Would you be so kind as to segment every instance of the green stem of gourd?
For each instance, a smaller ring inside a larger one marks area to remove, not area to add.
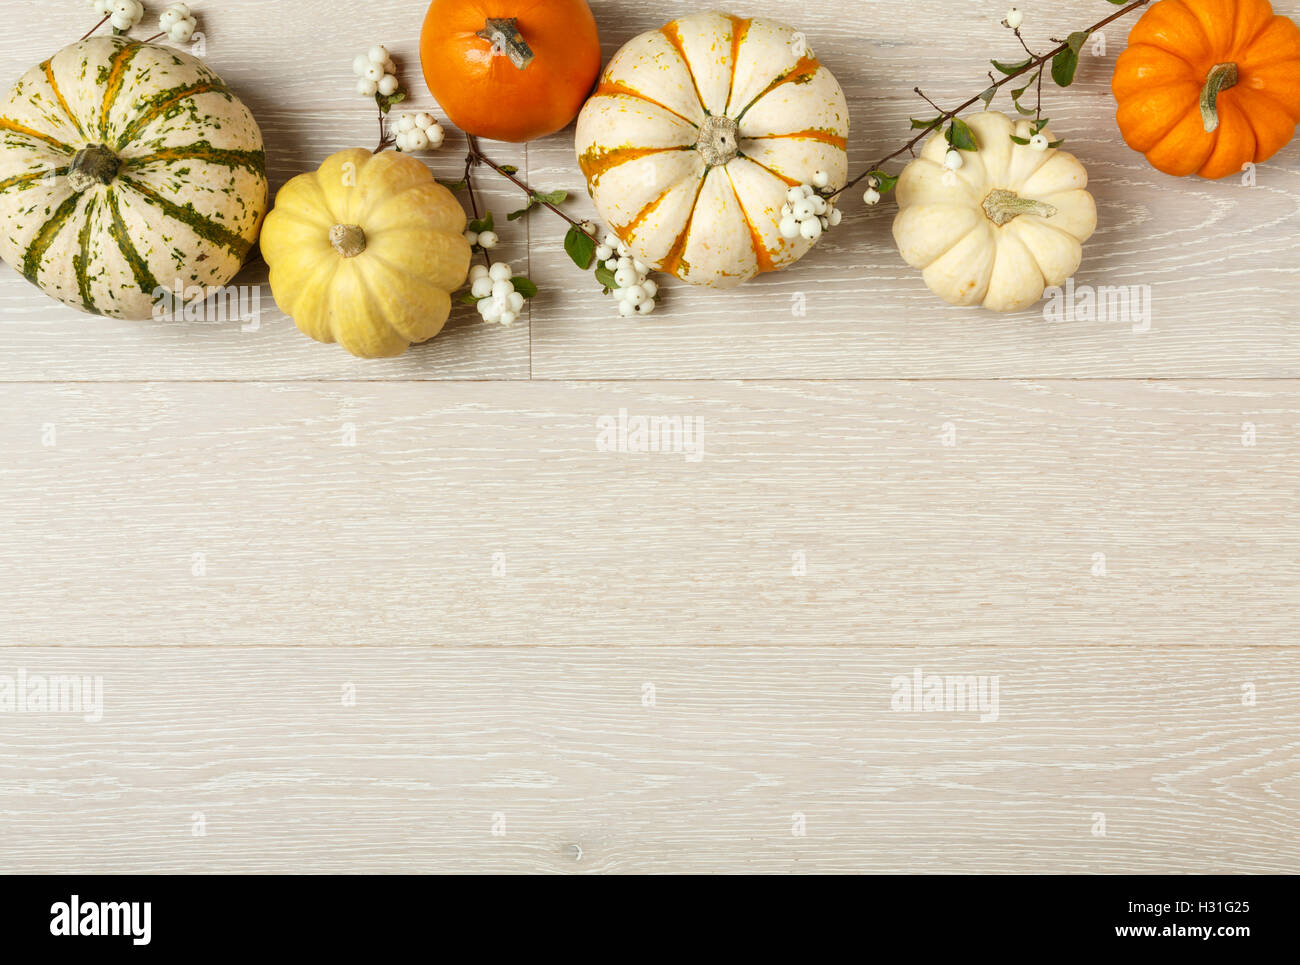
[[[496,18],[488,17],[483,29],[477,32],[476,36],[488,41],[492,46],[493,53],[504,53],[518,70],[525,70],[535,55],[518,30],[516,18]]]
[[[1208,133],[1217,129],[1219,122],[1217,100],[1219,93],[1233,86],[1238,82],[1238,67],[1233,61],[1214,65],[1209,71],[1200,99],[1200,108],[1204,129]]]
[[[1015,192],[1003,189],[995,189],[986,196],[982,206],[988,219],[1000,227],[1022,214],[1027,214],[1047,218],[1054,216],[1059,211],[1056,207],[1048,203],[1028,198],[1019,197]]]
[[[116,154],[105,145],[90,145],[77,152],[69,167],[67,178],[69,185],[78,194],[97,185],[106,185],[112,182],[118,173],[121,163]]]

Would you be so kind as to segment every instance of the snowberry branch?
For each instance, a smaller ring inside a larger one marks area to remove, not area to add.
[[[469,166],[480,163],[487,166],[519,188],[532,200],[553,212],[572,226],[587,234],[595,240],[594,235],[584,225],[561,210],[554,204],[539,198],[534,190],[508,168],[495,162],[482,153],[479,148],[476,136],[468,134],[469,152],[467,159],[467,184]]]
[[[1031,56],[1027,62],[1008,72],[982,91],[951,110],[941,111],[938,117],[898,149],[884,156],[832,194],[831,198],[869,178],[880,179],[880,167],[905,153],[914,153],[915,146],[945,123],[982,100],[991,99],[994,92],[1013,80],[1039,69],[1037,80],[1039,109],[1041,113],[1041,92],[1042,70],[1060,53],[1072,49],[1069,41],[1063,41],[1044,54],[1034,56],[1021,38],[1021,44]],[[1136,10],[1148,5],[1152,0],[1135,0],[1080,33],[1089,35]],[[1016,35],[1020,39],[1019,24],[1012,27]],[[935,106],[920,90],[916,89],[917,93]]]

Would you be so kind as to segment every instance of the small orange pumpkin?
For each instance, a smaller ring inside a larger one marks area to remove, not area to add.
[[[1268,0],[1158,0],[1131,29],[1128,47],[1117,59],[1111,85],[1118,104],[1117,120],[1125,142],[1161,171],[1178,177],[1195,173],[1211,180],[1240,171],[1247,162],[1264,162],[1291,140],[1300,117],[1300,29],[1288,18],[1275,14]]]
[[[425,20],[420,41],[422,67],[429,89],[451,122],[468,133],[500,141],[523,142],[558,131],[574,119],[591,90],[601,65],[601,51],[595,20],[586,0],[433,0]]]

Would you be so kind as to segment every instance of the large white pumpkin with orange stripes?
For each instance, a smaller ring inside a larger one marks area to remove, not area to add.
[[[730,288],[761,272],[785,268],[810,250],[812,240],[783,238],[778,226],[789,186],[811,182],[816,171],[826,171],[832,189],[841,186],[847,177],[848,112],[843,92],[832,74],[818,62],[803,35],[782,23],[710,12],[689,16],[633,38],[615,54],[577,120],[577,156],[599,215],[643,262],[693,284]]]

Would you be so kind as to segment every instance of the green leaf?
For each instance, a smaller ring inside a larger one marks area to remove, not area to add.
[[[1013,102],[1019,100],[1030,87],[1034,86],[1042,72],[1041,65],[1038,69],[1029,75],[1026,84],[1018,89],[1012,89],[1011,94]]]
[[[997,92],[997,87],[991,85],[978,95],[987,108],[991,103]]]
[[[995,60],[990,61],[994,68],[1005,74],[1013,74],[1027,67],[1031,62],[1032,58],[1028,58],[1023,61],[1009,64],[1005,64]]]
[[[459,300],[464,304],[473,305],[477,304],[481,299],[473,295],[467,291],[461,295]]]
[[[510,212],[507,215],[508,220],[512,221],[517,220],[527,215],[532,208],[536,206],[536,202],[531,200],[525,208]]]
[[[1036,113],[1036,109],[1031,107],[1022,106],[1019,102],[1015,102],[1015,107],[1018,113],[1023,116],[1031,116]]]
[[[524,276],[515,276],[511,280],[514,289],[526,299],[536,296],[538,292],[537,286]]]
[[[1042,131],[1049,121],[1047,118],[1038,118],[1033,125],[1033,133],[1037,134]]]
[[[590,269],[595,253],[596,244],[592,238],[576,226],[571,226],[565,236],[564,241],[565,250],[576,265],[584,271]]]
[[[492,212],[488,211],[483,218],[472,220],[468,226],[468,230],[478,233],[494,230],[494,224]]]
[[[1069,48],[1077,54],[1090,35],[1090,31],[1076,31],[1069,34],[1066,39]]]
[[[557,205],[563,202],[568,196],[567,191],[561,190],[547,192],[540,192],[534,191],[532,196],[535,201],[548,204]]]
[[[1059,139],[1054,141],[1049,142],[1048,147],[1053,149],[1058,148],[1064,143],[1064,139]]]
[[[464,189],[466,185],[465,179],[455,180],[436,178],[436,182],[454,193]]]
[[[615,278],[614,273],[602,264],[597,266],[594,273],[597,281],[606,289],[611,290],[619,287]]]
[[[942,121],[942,116],[938,116],[929,120],[911,118],[911,129],[931,129],[939,126]]]
[[[517,174],[519,169],[513,165],[506,164],[500,166],[500,172],[505,174],[512,175]]]
[[[978,145],[972,131],[966,123],[958,118],[954,118],[949,129],[948,142],[956,149],[966,151],[978,151]]]
[[[1013,134],[1014,135],[1010,135],[1010,139],[1017,144],[1022,145],[1027,145],[1030,143],[1028,138],[1024,138]]]
[[[874,178],[878,185],[877,189],[882,195],[894,189],[899,179],[898,175],[891,175],[878,168],[869,172],[869,178]]]
[[[1061,50],[1052,60],[1051,69],[1052,78],[1059,87],[1068,87],[1073,81],[1078,62],[1078,53],[1071,49]]]

